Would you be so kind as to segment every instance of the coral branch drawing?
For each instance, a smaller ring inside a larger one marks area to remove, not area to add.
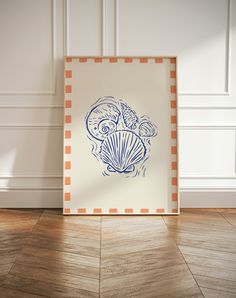
[[[136,112],[126,103],[122,100],[118,100],[111,96],[106,96],[97,100],[88,113],[85,118],[87,133],[88,131],[88,138],[93,142],[91,151],[94,156],[106,166],[106,170],[102,174],[105,176],[109,176],[113,174],[125,174],[125,177],[137,177],[142,173],[145,177],[146,170],[145,163],[149,156],[151,145],[150,138],[157,136],[157,127],[151,122],[147,116],[138,117]]]

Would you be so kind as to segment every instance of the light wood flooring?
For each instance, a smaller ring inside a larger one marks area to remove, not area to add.
[[[122,297],[138,297],[142,298],[153,297],[210,297],[215,298],[236,297],[236,209],[183,209],[180,216],[62,216],[60,209],[0,209],[0,297],[21,297],[25,298],[38,297]]]

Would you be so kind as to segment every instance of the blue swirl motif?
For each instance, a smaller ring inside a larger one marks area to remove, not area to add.
[[[146,170],[145,163],[149,156],[151,145],[150,139],[156,136],[157,132],[157,128],[150,120],[147,116],[138,117],[137,113],[129,106],[121,100],[118,100],[111,96],[105,96],[96,101],[87,114],[85,118],[86,127],[88,134],[88,138],[93,142],[92,147],[92,153],[97,159],[107,166],[105,171],[103,172],[103,176],[109,176],[115,173],[122,174],[126,177],[135,177],[140,175],[145,176]]]

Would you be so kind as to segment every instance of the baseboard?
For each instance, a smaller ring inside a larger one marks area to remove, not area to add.
[[[183,208],[236,208],[236,191],[220,190],[215,191],[215,190],[196,190],[192,191],[182,191],[180,194],[180,207]]]
[[[5,191],[1,191],[0,194],[0,208],[62,208],[63,202],[63,195],[61,190],[9,190]]]
[[[5,191],[0,191],[0,208],[62,208],[63,204],[63,196],[61,190],[9,190]],[[181,208],[236,208],[236,191],[226,191],[228,190],[216,191],[213,190],[209,191],[203,191],[195,190],[193,191],[181,191],[180,196],[180,204]]]

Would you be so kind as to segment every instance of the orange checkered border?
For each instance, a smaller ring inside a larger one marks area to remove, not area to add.
[[[64,129],[64,170],[63,168],[64,174],[64,189],[63,193],[64,205],[65,206],[63,213],[66,214],[71,214],[71,209],[67,207],[69,206],[71,199],[71,194],[70,190],[72,181],[71,176],[71,156],[72,148],[71,143],[72,133],[71,128],[72,118],[71,114],[72,100],[72,93],[73,93],[71,81],[73,75],[71,67],[71,63],[73,59],[72,57],[65,57],[65,68],[64,77],[65,83],[64,92],[65,96],[64,103],[64,124],[65,122]]]
[[[71,160],[70,160],[72,148],[71,147],[71,142],[72,134],[71,129],[72,117],[71,113],[72,103],[72,94],[73,92],[71,83],[72,75],[71,63],[74,59],[80,63],[85,63],[92,61],[95,63],[100,63],[107,61],[110,63],[115,63],[119,62],[130,63],[137,62],[144,64],[153,61],[157,64],[162,64],[166,58],[168,59],[171,66],[170,75],[170,85],[169,89],[170,95],[170,101],[171,115],[170,120],[171,128],[170,132],[171,146],[170,150],[171,154],[171,164],[170,166],[171,170],[170,185],[172,190],[171,194],[172,208],[172,213],[179,213],[178,198],[178,188],[177,165],[177,98],[176,75],[176,58],[174,57],[167,58],[163,57],[65,57],[65,85],[64,89],[65,93],[64,110],[64,123],[65,121],[64,130],[64,200],[65,204],[71,200],[70,186],[72,182],[70,173],[71,169]],[[90,210],[82,207],[77,209],[77,214],[152,214],[159,214],[166,213],[165,208],[157,208],[154,212],[147,208],[134,209],[132,208],[124,208],[123,210],[119,210],[116,208],[110,208],[107,210],[100,208],[94,208]],[[64,214],[71,214],[71,209],[66,207],[64,209]]]

